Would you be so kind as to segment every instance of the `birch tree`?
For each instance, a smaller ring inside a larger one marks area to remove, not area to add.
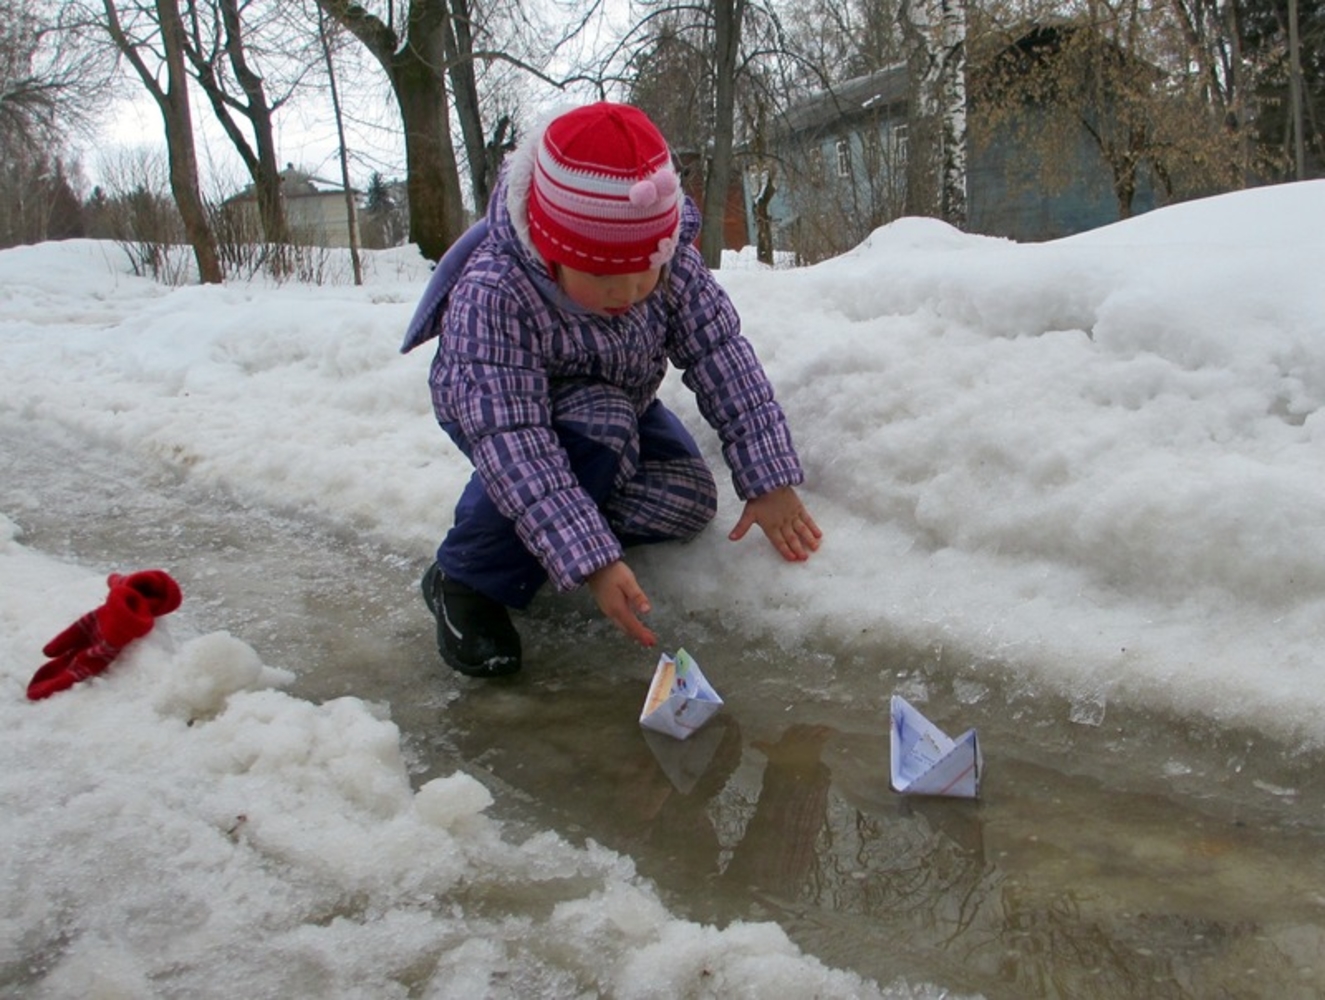
[[[901,0],[900,9],[903,35],[910,72],[909,129],[906,206],[910,214],[936,216],[960,228],[966,225],[967,101],[966,76],[966,16],[964,0]]]

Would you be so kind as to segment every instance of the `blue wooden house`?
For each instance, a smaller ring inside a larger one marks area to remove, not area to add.
[[[794,249],[809,261],[843,252],[904,212],[907,138],[907,68],[899,64],[837,85],[792,107],[769,136],[764,157],[752,158],[745,177],[752,244],[756,239],[761,198],[776,250]],[[1120,214],[1109,168],[1083,128],[1075,152],[1064,152],[1063,176],[1051,186],[1039,181],[1024,157],[1019,157],[1016,130],[1008,126],[991,135],[978,134],[978,116],[971,115],[967,161],[967,231],[1025,241],[1054,239],[1117,221]],[[1144,169],[1131,210],[1136,215],[1156,206],[1154,187]],[[1037,109],[1028,105],[1021,113],[1033,127]]]

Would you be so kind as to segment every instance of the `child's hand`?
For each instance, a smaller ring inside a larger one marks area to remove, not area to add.
[[[623,562],[619,560],[590,575],[585,581],[603,614],[615,623],[627,636],[649,648],[657,643],[656,635],[639,620],[639,615],[647,614],[651,609],[648,599],[638,584],[632,570]]]
[[[822,533],[791,486],[776,489],[746,502],[742,516],[728,537],[735,542],[741,540],[752,525],[758,524],[775,547],[788,561],[804,561],[819,548]]]

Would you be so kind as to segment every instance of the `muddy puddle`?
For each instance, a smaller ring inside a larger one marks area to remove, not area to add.
[[[519,833],[551,828],[577,843],[591,840],[630,855],[677,915],[703,921],[776,920],[806,952],[889,985],[900,978],[993,998],[1325,997],[1325,774],[1320,753],[1297,752],[1254,733],[1102,703],[1074,704],[1034,687],[1010,664],[974,665],[960,649],[901,649],[874,635],[842,648],[809,639],[804,649],[782,649],[733,635],[702,616],[671,622],[661,607],[653,622],[681,635],[727,701],[716,721],[684,745],[646,738],[636,721],[655,658],[620,639],[578,598],[539,600],[521,621],[528,667],[508,682],[473,682],[442,667],[416,586],[427,554],[401,552],[303,517],[252,507],[18,425],[0,423],[1,510],[21,526],[24,545],[101,570],[169,566],[188,596],[178,616],[195,631],[228,630],[253,646],[266,662],[297,672],[293,693],[318,701],[347,694],[390,705],[416,782],[463,767],[495,790],[494,812]],[[907,694],[950,733],[977,726],[987,762],[983,795],[978,803],[900,798],[888,789],[887,703],[893,692]]]

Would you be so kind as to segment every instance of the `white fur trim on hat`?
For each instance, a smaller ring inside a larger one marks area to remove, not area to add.
[[[513,225],[521,243],[537,260],[541,258],[530,237],[527,206],[537,153],[547,128],[553,120],[574,109],[575,105],[565,104],[541,115],[507,159],[507,186],[506,205]]]

